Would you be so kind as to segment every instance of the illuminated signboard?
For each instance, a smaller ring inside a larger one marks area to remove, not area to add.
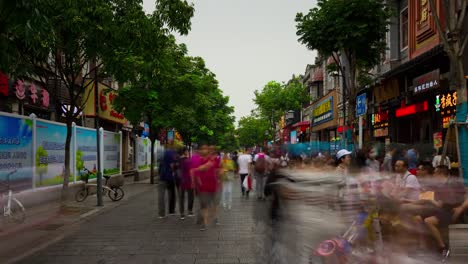
[[[415,95],[417,93],[424,92],[430,89],[437,88],[440,86],[440,71],[441,70],[437,69],[435,70],[430,72],[413,79],[413,83],[414,91]]]
[[[312,125],[316,125],[333,120],[334,116],[333,115],[333,96],[330,96],[330,97],[323,101],[315,107],[312,111]]]
[[[415,114],[421,112],[427,111],[429,109],[427,100],[424,102],[415,104],[407,106],[402,107],[396,110],[396,117],[401,117]]]
[[[374,137],[383,137],[388,136],[388,111],[383,111],[372,115],[372,123],[374,130]]]
[[[457,91],[453,91],[448,93],[439,95],[436,96],[436,104],[435,102],[436,111],[441,113],[442,118],[443,128],[448,128],[451,120],[452,118],[456,113],[457,97]]]

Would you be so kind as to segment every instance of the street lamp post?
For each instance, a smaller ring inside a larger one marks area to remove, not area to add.
[[[99,110],[98,95],[98,70],[96,66],[97,65],[97,61],[95,59],[94,85],[94,89],[95,117],[96,138],[97,152],[97,202],[97,206],[103,206],[102,187],[101,161],[100,144],[99,118],[98,115]]]

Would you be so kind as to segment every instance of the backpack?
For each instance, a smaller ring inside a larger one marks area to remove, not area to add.
[[[255,162],[254,166],[255,172],[262,174],[264,174],[266,171],[267,164],[266,163],[265,155],[260,153],[256,161]]]

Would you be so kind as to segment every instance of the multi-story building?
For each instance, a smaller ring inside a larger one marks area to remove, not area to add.
[[[367,112],[364,118],[364,145],[378,141],[385,143],[393,142],[411,145],[418,145],[424,154],[430,155],[434,147],[440,147],[440,143],[446,137],[448,125],[455,113],[457,96],[455,87],[450,87],[450,65],[448,57],[444,51],[429,2],[425,0],[389,0],[397,15],[391,18],[388,32],[386,36],[387,48],[382,57],[381,63],[373,69],[372,74],[376,77],[373,85],[366,87],[361,87],[358,94],[367,93]],[[315,65],[307,67],[305,84],[310,87],[311,95],[311,104],[303,109],[303,118],[310,118],[310,141],[334,141],[339,140],[343,132],[350,131],[357,135],[357,128],[343,126],[342,81],[338,73],[326,72],[326,66],[334,61],[331,59],[318,59]],[[323,78],[323,86],[312,87],[314,73],[309,73],[317,70],[322,64]],[[440,16],[442,10],[441,1],[436,0],[437,12]]]

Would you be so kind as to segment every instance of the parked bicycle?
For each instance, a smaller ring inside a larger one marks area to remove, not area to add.
[[[123,183],[122,181],[118,182],[111,182],[109,179],[112,177],[104,175],[105,183],[101,190],[104,197],[107,194],[112,201],[117,201],[121,200],[124,196],[124,192],[122,188]],[[90,193],[89,189],[92,187],[97,188],[97,183],[88,183],[89,177],[92,173],[86,168],[84,168],[85,173],[81,175],[81,180],[85,183],[82,188],[75,195],[76,201],[81,202],[85,200]]]
[[[3,206],[3,214],[4,218],[16,223],[21,223],[25,221],[26,215],[25,209],[21,202],[16,198],[13,196],[13,192],[10,187],[10,176],[17,172],[17,170],[16,170],[9,172],[6,176],[6,183],[0,183],[3,185],[7,187],[7,195],[3,195],[3,200],[2,198]]]

